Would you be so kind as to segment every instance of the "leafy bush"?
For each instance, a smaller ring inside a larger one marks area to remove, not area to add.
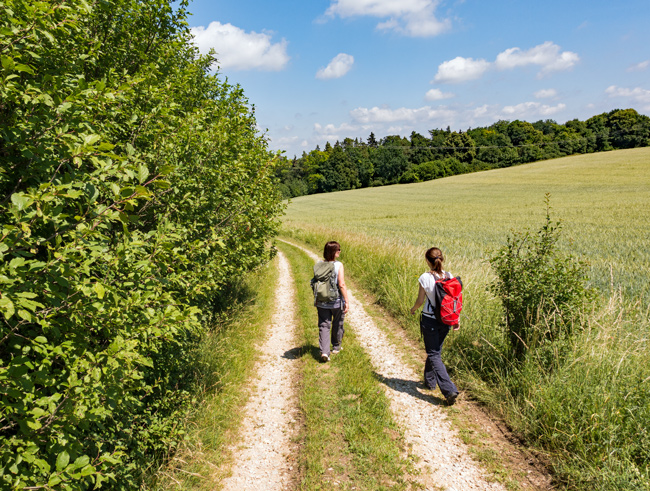
[[[546,208],[546,221],[536,234],[532,234],[528,231],[512,233],[507,239],[506,245],[497,251],[490,260],[498,278],[491,286],[491,291],[500,298],[504,311],[504,321],[508,334],[510,345],[516,358],[523,359],[527,351],[538,346],[545,340],[553,340],[571,331],[573,316],[577,308],[593,296],[586,285],[585,263],[570,255],[562,253],[556,246],[561,234],[561,222],[552,222],[550,214],[550,197],[548,193],[545,198]]]
[[[170,0],[131,0],[43,2],[28,0],[0,0],[0,318],[0,488],[86,489],[99,486],[133,490],[141,480],[145,468],[172,450],[180,434],[176,419],[190,401],[187,372],[193,361],[194,349],[214,299],[229,280],[263,263],[271,254],[266,240],[275,234],[282,209],[273,185],[274,157],[268,152],[264,139],[256,134],[254,117],[240,88],[228,85],[209,73],[213,58],[200,56],[191,44],[183,2],[173,9]]]

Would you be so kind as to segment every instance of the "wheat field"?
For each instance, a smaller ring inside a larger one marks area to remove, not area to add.
[[[338,232],[364,237],[370,240],[393,241],[420,249],[437,245],[450,256],[467,261],[482,261],[505,242],[507,234],[513,230],[536,229],[543,223],[546,211],[544,203],[545,194],[550,193],[552,217],[563,223],[563,247],[590,263],[590,274],[594,285],[605,291],[613,286],[632,296],[650,298],[650,156],[650,147],[568,157],[419,183],[370,188],[295,198],[289,205],[283,227],[288,231],[319,229],[329,231],[334,239]]]

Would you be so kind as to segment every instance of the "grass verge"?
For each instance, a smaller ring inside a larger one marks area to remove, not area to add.
[[[277,268],[274,262],[247,276],[242,283],[231,286],[228,297],[221,299],[223,305],[215,306],[218,312],[210,323],[212,327],[200,344],[196,371],[197,389],[194,410],[184,422],[186,437],[167,465],[157,472],[155,482],[150,483],[148,489],[211,490],[218,489],[223,470],[229,456],[225,446],[236,437],[235,430],[241,422],[243,408],[248,397],[248,381],[258,355],[256,347],[263,339],[274,308],[274,290],[277,280]]]
[[[300,407],[305,423],[299,438],[303,451],[300,457],[301,481],[300,490],[338,489],[345,490],[395,490],[420,489],[413,476],[414,468],[406,450],[403,436],[392,418],[388,400],[380,383],[369,369],[370,361],[360,346],[350,328],[346,329],[343,345],[344,349],[328,363],[320,363],[319,357],[317,320],[309,280],[312,276],[313,261],[300,250],[280,242],[278,246],[288,257],[297,287],[299,356],[304,360],[302,385],[299,389]]]

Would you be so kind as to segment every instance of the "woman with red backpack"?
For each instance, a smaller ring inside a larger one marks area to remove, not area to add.
[[[454,403],[458,395],[458,390],[455,384],[451,381],[446,368],[441,358],[441,352],[444,340],[451,329],[459,330],[458,315],[462,306],[462,299],[460,278],[455,278],[449,273],[442,269],[444,258],[442,251],[438,248],[432,247],[426,251],[425,257],[429,270],[419,277],[419,291],[417,299],[410,311],[412,315],[427,301],[419,321],[427,355],[424,371],[424,385],[431,390],[438,386],[449,405]],[[441,304],[445,305],[441,314]]]

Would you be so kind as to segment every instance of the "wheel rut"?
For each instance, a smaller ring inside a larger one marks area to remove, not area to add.
[[[295,346],[296,321],[295,316],[294,283],[286,257],[279,251],[278,256],[279,279],[275,295],[275,311],[270,322],[268,337],[261,349],[262,353],[255,371],[258,375],[250,397],[244,409],[244,418],[240,429],[241,441],[229,448],[232,455],[232,474],[221,482],[224,491],[235,491],[250,490],[269,491],[293,489],[297,487],[294,457],[297,453],[296,445],[292,442],[298,414],[295,384],[299,360],[288,351]]]

